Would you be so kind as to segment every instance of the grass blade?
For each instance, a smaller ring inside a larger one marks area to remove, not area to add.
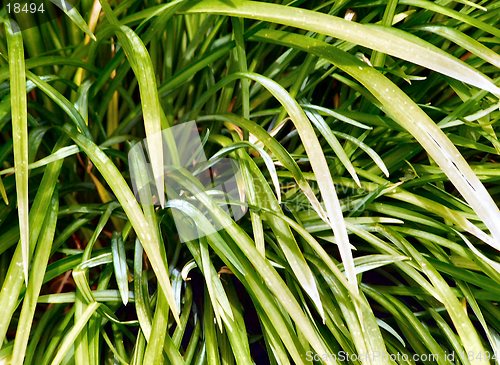
[[[163,363],[163,345],[166,335],[168,320],[168,310],[169,312],[168,304],[163,293],[159,291],[158,294],[155,313],[152,324],[151,335],[147,344],[143,361],[147,364],[156,364]]]
[[[28,128],[27,121],[28,115],[27,110],[26,79],[23,40],[21,31],[13,29],[13,23],[5,22],[6,29],[9,61],[12,123],[15,173],[20,236],[20,240],[22,249],[22,264],[25,282],[28,283],[28,277],[30,258],[29,223],[28,172]]]
[[[71,20],[77,27],[85,33],[91,38],[95,41],[96,39],[94,35],[81,15],[75,6],[67,6],[69,5],[66,1],[56,0],[49,0],[53,3],[63,11]]]
[[[360,184],[359,179],[356,173],[353,165],[345,151],[333,132],[328,126],[326,122],[320,114],[316,111],[306,111],[305,112],[309,119],[316,128],[321,134],[335,153],[345,168],[349,173],[353,179],[358,185]]]
[[[75,318],[75,322],[74,325],[64,338],[59,347],[58,350],[51,363],[53,365],[58,365],[62,363],[67,352],[73,345],[73,343],[78,335],[80,333],[91,317],[96,311],[100,305],[99,303],[95,302],[87,306],[85,310],[79,318]]]
[[[123,304],[127,306],[128,300],[128,272],[127,268],[125,250],[122,237],[120,233],[114,232],[111,242],[112,246],[113,263],[115,274],[115,276]]]
[[[134,266],[134,291],[135,305],[137,316],[140,326],[145,338],[149,339],[151,332],[151,320],[152,316],[149,304],[149,297],[146,295],[147,291],[144,287],[146,282],[144,276],[142,264],[143,256],[143,249],[138,239],[137,238],[135,243]]]

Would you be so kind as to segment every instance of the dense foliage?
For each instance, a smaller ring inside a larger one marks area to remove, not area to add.
[[[213,0],[137,1],[83,0],[50,17],[25,14],[12,24],[7,6],[0,13],[0,193],[0,363],[5,364],[259,364],[490,364],[500,357],[500,266],[497,258],[500,247],[499,90],[498,86],[500,2],[492,0],[272,1]],[[217,165],[232,160],[236,193],[230,201],[200,183],[202,176],[222,174]],[[208,161],[196,167],[189,137],[164,144],[158,133],[193,124]],[[129,153],[145,139],[148,161]],[[167,160],[177,167],[163,175]],[[181,227],[194,234],[186,239]],[[231,214],[243,207],[243,217]]]

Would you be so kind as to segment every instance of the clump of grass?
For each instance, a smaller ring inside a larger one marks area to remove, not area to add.
[[[1,138],[0,205],[0,361],[13,364],[252,364],[350,363],[355,364],[489,364],[498,360],[500,277],[498,254],[500,247],[498,105],[498,5],[493,1],[279,1],[269,2],[209,0],[167,2],[86,0],[59,17],[16,33],[5,8],[0,13],[0,134]],[[210,166],[227,157],[238,167],[237,190],[248,212],[235,221],[214,191],[204,191],[193,166],[163,175],[166,160],[178,166],[193,156],[185,156],[189,142],[163,143],[160,131],[194,121]],[[145,138],[149,160],[129,159],[130,150]],[[182,219],[198,235],[185,240],[178,224]],[[134,195],[134,183],[145,188]]]

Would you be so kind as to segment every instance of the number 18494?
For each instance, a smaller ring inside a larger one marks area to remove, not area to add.
[[[13,14],[20,14],[24,13],[27,14],[44,13],[45,11],[43,2],[39,3],[39,4],[32,2],[8,2],[6,5],[6,9],[8,13]]]

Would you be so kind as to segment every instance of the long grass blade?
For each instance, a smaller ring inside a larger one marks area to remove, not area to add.
[[[100,304],[96,302],[94,302],[87,307],[80,317],[76,319],[74,325],[64,338],[59,347],[57,352],[52,361],[51,364],[58,365],[62,363],[67,352],[70,348],[78,335],[98,308]]]
[[[150,160],[161,206],[165,205],[164,184],[164,170],[162,134],[162,120],[166,122],[160,103],[156,83],[156,78],[152,62],[147,50],[143,42],[133,30],[124,25],[120,26],[115,16],[106,0],[101,2],[104,10],[110,22],[116,26],[116,34],[124,50],[128,60],[137,78],[141,95],[141,100],[145,131],[146,131],[148,152]],[[169,127],[165,124],[163,128]]]
[[[16,187],[20,236],[20,240],[22,249],[22,265],[25,282],[28,283],[28,276],[30,260],[29,247],[30,243],[29,238],[30,232],[29,223],[28,170],[28,122],[26,80],[23,39],[21,31],[13,29],[13,24],[6,21],[7,46],[8,44],[10,80],[12,124]]]

